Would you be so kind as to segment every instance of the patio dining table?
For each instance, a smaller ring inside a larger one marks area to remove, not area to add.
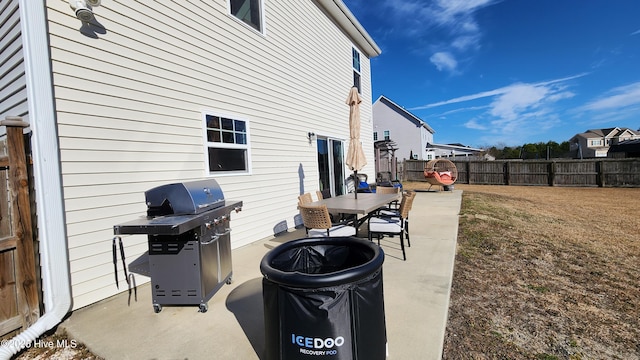
[[[308,204],[313,206],[326,205],[329,212],[332,213],[351,214],[356,216],[361,215],[364,216],[356,220],[357,228],[370,217],[370,215],[378,209],[385,206],[390,203],[401,198],[401,194],[387,194],[365,193],[359,193],[356,199],[354,193],[350,193],[348,194],[319,200]]]

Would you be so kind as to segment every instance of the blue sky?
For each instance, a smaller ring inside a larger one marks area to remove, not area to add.
[[[373,101],[382,94],[425,121],[435,130],[434,143],[461,143],[472,147],[497,146],[513,146],[529,143],[569,140],[573,135],[592,129],[616,127],[640,128],[640,0],[395,0],[385,1],[363,0],[343,0],[382,50],[382,54],[371,60]]]

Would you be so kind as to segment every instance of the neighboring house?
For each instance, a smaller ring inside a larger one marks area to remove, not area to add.
[[[640,139],[640,132],[631,129],[615,127],[616,128],[596,129],[587,130],[583,133],[577,134],[570,139],[570,151],[574,152],[577,158],[585,158],[606,157],[611,146],[619,144],[629,140]]]
[[[441,157],[478,156],[484,150],[469,147],[461,144],[433,144],[433,138],[434,130],[424,121],[383,95],[382,95],[373,103],[373,137],[375,142],[393,141],[395,156],[400,161],[405,159],[430,160]]]
[[[640,158],[640,138],[632,140],[627,140],[611,146],[608,153],[608,157],[615,158]]]
[[[453,144],[427,144],[427,158],[424,160],[431,160],[437,158],[446,158],[469,157],[482,157],[484,150],[477,148],[472,148],[458,143]],[[484,157],[484,159],[489,160],[493,160],[493,158],[489,157],[490,158]]]
[[[222,0],[151,3],[144,1],[102,1],[90,22],[80,22],[67,1],[6,0],[0,8],[0,119],[17,115],[30,124],[38,225],[43,277],[54,268],[68,273],[56,274],[58,281],[69,281],[74,310],[126,290],[115,286],[111,249],[113,226],[147,214],[143,191],[168,183],[215,177],[227,198],[244,201],[243,211],[233,215],[232,247],[237,248],[272,235],[276,225],[285,221],[293,228],[298,194],[320,189],[320,179],[336,193],[344,191],[343,180],[350,172],[343,164],[349,137],[349,106],[344,103],[354,83],[361,91],[362,134],[372,133],[370,58],[379,55],[381,51],[341,0]],[[124,236],[128,263],[147,251],[147,236]],[[361,140],[370,162],[361,172],[374,173],[374,147],[370,135]],[[54,299],[46,293],[53,290],[45,286],[45,299]]]
[[[427,144],[433,143],[433,135],[435,132],[428,124],[416,116],[383,95],[382,95],[373,103],[373,141],[393,140],[397,146],[395,153],[396,158],[400,161],[407,159],[414,159],[425,160],[427,157]]]

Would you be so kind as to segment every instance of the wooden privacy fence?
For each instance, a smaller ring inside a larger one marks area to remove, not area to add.
[[[24,140],[23,128],[29,125],[18,118],[9,118],[0,122],[0,126],[6,126],[6,137],[3,141],[2,148],[6,148],[6,155],[0,155],[0,336],[8,333],[32,325],[39,317],[38,279],[36,273],[34,242],[29,191],[29,181]]]
[[[640,159],[636,158],[628,159],[606,159],[511,161],[504,160],[490,161],[458,161],[450,159],[457,166],[458,176],[456,183],[498,185],[533,185],[556,186],[613,187],[640,187]],[[403,181],[425,181],[423,171],[426,161],[418,160],[406,160],[403,169]]]

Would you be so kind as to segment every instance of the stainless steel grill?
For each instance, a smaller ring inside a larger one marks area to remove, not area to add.
[[[230,219],[232,211],[239,212],[242,207],[242,201],[226,201],[223,193],[215,179],[204,180],[163,185],[146,191],[147,217],[114,226],[114,235],[133,234],[146,234],[148,238],[148,264],[151,281],[154,312],[160,312],[163,305],[198,305],[201,312],[206,312],[208,308],[207,301],[226,283],[231,283],[232,269],[230,235]]]

